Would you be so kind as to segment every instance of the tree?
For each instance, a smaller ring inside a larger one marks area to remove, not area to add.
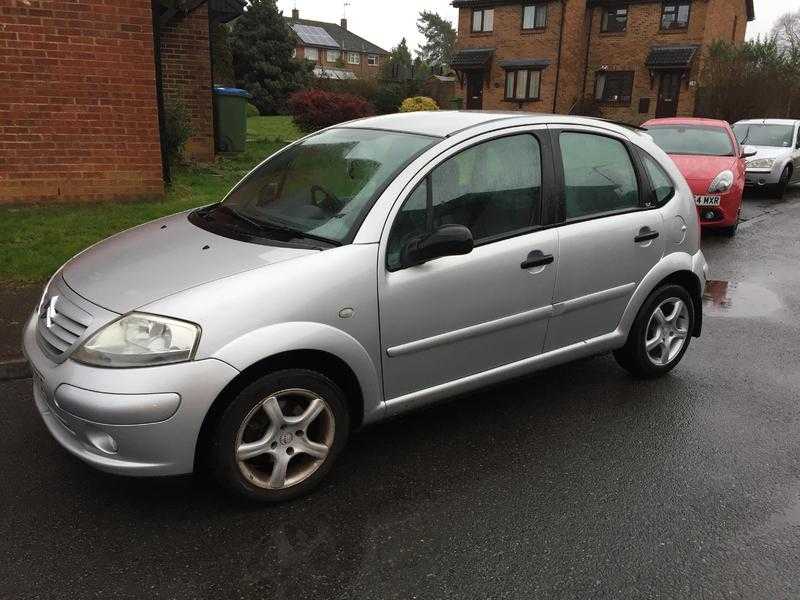
[[[425,37],[425,42],[419,46],[417,53],[420,59],[432,68],[441,70],[449,66],[456,42],[457,33],[452,24],[437,13],[430,11],[421,11],[417,23],[417,29]]]
[[[413,66],[412,58],[405,36],[398,45],[391,50],[388,59],[383,68],[382,78],[387,80],[400,81],[406,81],[412,78]]]
[[[793,12],[787,12],[778,19],[772,29],[771,35],[776,41],[779,47],[783,50],[791,50],[800,51],[800,10]]]
[[[294,35],[285,21],[274,0],[251,0],[246,11],[235,23],[230,39],[237,85],[250,92],[254,96],[252,101],[262,114],[278,114],[286,112],[287,100],[290,94],[308,86],[313,76],[311,63],[294,59],[293,54],[295,47]]]
[[[229,42],[230,32],[228,24],[213,22],[210,26],[210,37],[212,68],[212,80],[215,85],[231,86],[234,85],[236,80],[233,67],[233,58]]]

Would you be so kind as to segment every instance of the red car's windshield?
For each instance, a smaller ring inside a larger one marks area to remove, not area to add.
[[[730,136],[724,128],[710,126],[677,125],[651,126],[646,129],[656,144],[669,154],[712,156],[734,156],[734,147]]]

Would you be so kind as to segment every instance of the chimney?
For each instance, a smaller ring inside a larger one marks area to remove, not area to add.
[[[295,20],[299,20],[300,18],[300,16],[299,9],[293,9],[292,12],[292,19]]]
[[[348,22],[346,18],[342,18],[341,21],[341,27],[346,30],[348,29]]]

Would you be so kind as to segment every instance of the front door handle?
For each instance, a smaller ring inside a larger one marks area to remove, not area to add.
[[[641,229],[638,235],[634,239],[635,243],[641,243],[657,239],[659,236],[659,232],[646,227]]]
[[[530,253],[525,261],[521,263],[521,268],[525,270],[545,266],[554,262],[554,256],[551,254],[545,255],[541,250],[535,250]]]

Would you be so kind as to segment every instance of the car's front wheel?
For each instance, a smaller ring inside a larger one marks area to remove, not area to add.
[[[632,327],[626,344],[622,349],[615,351],[614,355],[620,365],[634,375],[639,377],[650,378],[661,376],[672,370],[680,361],[688,348],[695,323],[695,309],[692,299],[684,287],[672,284],[662,286],[653,291],[641,308]]]
[[[306,494],[318,485],[328,473],[336,457],[345,445],[349,432],[349,417],[343,392],[333,381],[321,374],[310,370],[290,369],[265,375],[241,391],[223,413],[216,426],[210,453],[214,474],[220,483],[240,496],[262,502],[280,502]]]
[[[788,187],[791,175],[791,171],[789,166],[786,166],[783,171],[780,179],[778,184],[773,187],[773,193],[778,199],[782,199],[785,194],[787,187]]]

